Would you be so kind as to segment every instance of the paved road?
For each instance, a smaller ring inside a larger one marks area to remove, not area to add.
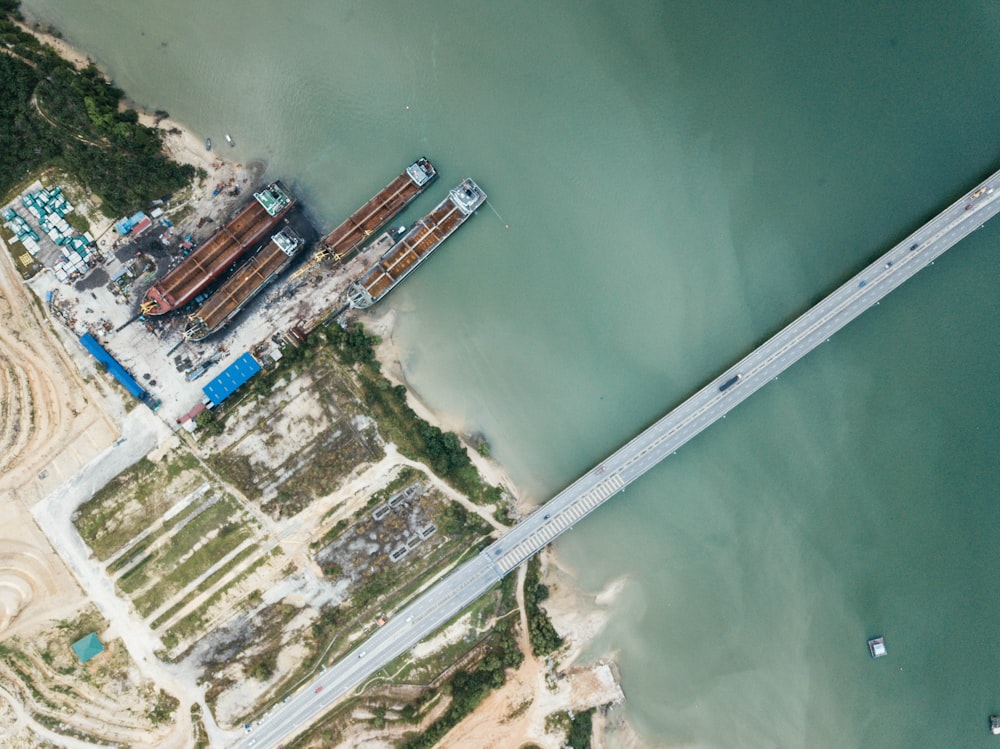
[[[272,747],[302,727],[397,656],[407,651],[493,587],[501,578],[717,420],[923,268],[1000,211],[1000,171],[957,201],[771,338],[537,510],[484,551],[455,570],[396,615],[361,646],[271,713],[240,746]]]

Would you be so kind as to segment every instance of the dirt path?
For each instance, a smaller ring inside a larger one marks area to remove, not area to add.
[[[0,639],[15,634],[30,637],[33,631],[54,619],[70,618],[85,601],[78,582],[90,593],[94,581],[87,571],[88,551],[71,525],[71,511],[54,499],[72,494],[78,503],[155,445],[161,435],[150,424],[160,422],[146,409],[135,409],[125,423],[125,434],[135,439],[135,455],[110,447],[119,434],[111,415],[121,415],[121,405],[109,400],[92,384],[87,384],[63,348],[40,303],[21,282],[7,248],[0,242],[0,359],[3,405],[0,415],[0,557]],[[143,675],[178,698],[190,693],[190,684],[177,682],[144,657],[148,651],[136,644],[136,628],[114,612],[107,599],[116,599],[112,590],[109,597],[96,602],[112,624],[110,637],[121,636]],[[182,747],[191,733],[185,706],[168,745]],[[95,459],[115,472],[106,475],[83,469]],[[74,559],[76,580],[63,562]],[[63,738],[56,745],[77,745]],[[61,479],[68,480],[66,485],[55,489]]]
[[[0,688],[0,698],[5,701],[14,714],[16,722],[8,724],[0,721],[0,745],[7,747],[29,747],[36,738],[43,738],[55,746],[71,749],[93,749],[93,744],[55,733],[33,719],[21,703],[5,689]],[[31,733],[25,737],[22,729],[26,729]]]

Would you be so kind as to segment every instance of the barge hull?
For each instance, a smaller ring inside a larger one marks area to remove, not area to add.
[[[231,221],[194,251],[181,263],[148,290],[141,309],[144,314],[161,315],[184,306],[237,261],[245,252],[261,240],[284,216],[297,201],[280,183],[273,183],[264,191],[255,195],[253,200]]]
[[[367,308],[379,301],[422,262],[484,203],[487,196],[473,180],[466,178],[437,206],[426,216],[414,224],[406,234],[372,266],[348,287],[348,299],[355,308]]]
[[[428,159],[421,157],[323,239],[321,244],[327,255],[344,256],[356,250],[397,215],[431,184],[437,177],[436,169]]]
[[[221,329],[279,274],[284,270],[299,251],[305,242],[288,227],[287,226],[271,238],[270,242],[245,264],[213,294],[191,318],[184,335],[189,341],[200,341]]]

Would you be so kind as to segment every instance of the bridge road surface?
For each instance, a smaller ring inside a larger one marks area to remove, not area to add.
[[[396,614],[370,638],[283,703],[276,705],[238,746],[273,747],[300,730],[376,672],[464,610],[512,570],[729,411],[941,255],[1000,211],[1000,172],[997,172],[861,271],[789,325],[573,483],[468,562],[461,565]],[[723,383],[740,378],[722,390]]]

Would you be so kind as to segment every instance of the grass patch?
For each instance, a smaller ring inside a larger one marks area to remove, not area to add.
[[[196,486],[196,481],[204,481],[205,477],[195,473],[192,480],[177,486],[177,479],[183,471],[170,467],[180,465],[183,458],[175,457],[158,465],[145,456],[110,481],[74,513],[74,526],[99,560],[106,560],[151,525],[150,520],[161,516],[176,503],[178,495],[186,494]],[[172,518],[171,524],[180,521]]]
[[[208,615],[214,606],[225,594],[229,589],[236,586],[248,578],[261,566],[269,561],[269,557],[281,552],[277,548],[269,555],[261,556],[235,578],[225,587],[218,590],[210,596],[196,609],[190,613],[169,629],[162,638],[164,646],[169,650],[173,648],[182,641],[201,631],[207,620]]]
[[[154,586],[134,600],[134,604],[142,616],[147,616],[226,555],[252,534],[250,526],[231,523],[222,527],[216,536],[161,578]]]
[[[243,549],[225,564],[208,577],[188,595],[167,610],[152,623],[151,628],[156,630],[190,602],[211,588],[247,558],[260,550],[259,544],[253,544]]]
[[[538,605],[547,598],[549,594],[548,588],[540,582],[540,570],[541,564],[539,556],[536,555],[529,560],[526,572],[524,587],[524,596],[529,638],[535,655],[540,656],[546,655],[562,647],[564,640],[556,631],[547,612]]]

